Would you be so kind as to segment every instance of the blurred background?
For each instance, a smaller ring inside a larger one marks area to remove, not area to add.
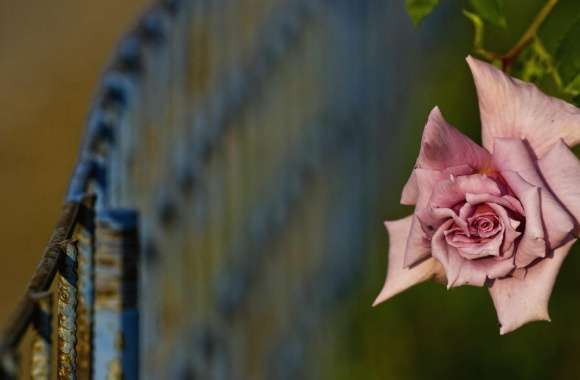
[[[253,0],[204,14],[214,18],[188,19],[194,30],[183,43],[192,47],[183,59],[193,65],[184,89],[155,91],[155,80],[146,83],[144,105],[170,103],[170,110],[130,111],[151,121],[148,149],[137,149],[132,164],[125,169],[115,202],[143,211],[144,246],[152,252],[143,267],[142,287],[148,296],[143,302],[142,355],[167,378],[192,378],[187,374],[202,373],[201,378],[425,379],[452,378],[568,379],[580,377],[580,363],[577,359],[580,331],[574,323],[580,310],[577,279],[580,275],[580,260],[577,247],[562,268],[551,302],[552,323],[534,323],[500,338],[494,310],[486,289],[466,287],[446,291],[443,285],[428,283],[416,287],[373,309],[369,306],[384,282],[388,240],[381,221],[404,217],[413,210],[398,204],[400,193],[414,163],[425,118],[436,104],[451,123],[479,143],[479,120],[473,83],[464,60],[472,45],[472,25],[461,14],[464,2],[446,0],[418,27],[413,27],[401,1],[324,1],[314,11],[312,26],[301,33],[296,51],[282,44],[280,56],[258,64],[275,65],[274,75],[255,74],[267,84],[250,106],[226,124],[232,126],[205,171],[201,195],[177,205],[187,216],[173,225],[172,211],[157,221],[157,200],[172,192],[161,163],[172,159],[181,131],[177,126],[170,133],[159,127],[170,113],[196,125],[191,135],[198,138],[207,122],[198,120],[196,110],[223,107],[219,100],[204,101],[202,95],[220,86],[224,70],[249,65],[241,48],[265,33],[255,25],[272,13],[286,14],[285,1]],[[3,248],[0,252],[0,321],[4,319],[22,293],[54,225],[74,167],[89,111],[103,72],[122,35],[150,3],[146,1],[53,2],[0,0],[0,201]],[[485,34],[489,50],[504,52],[516,42],[544,1],[516,0],[506,3],[507,28],[490,28]],[[541,31],[547,49],[556,48],[562,30],[574,22],[580,7],[575,0],[561,0]],[[273,221],[253,212],[294,184],[301,195]],[[261,226],[256,238],[239,221],[259,215],[249,223]],[[295,165],[305,178],[315,177],[310,187],[292,177]],[[146,74],[163,82],[166,65]],[[170,97],[185,91],[194,107]],[[331,156],[336,162],[329,164],[323,156]],[[270,257],[260,252],[280,252]]]

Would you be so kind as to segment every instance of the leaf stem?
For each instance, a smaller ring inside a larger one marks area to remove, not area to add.
[[[497,54],[493,52],[489,51],[484,48],[484,43],[483,39],[484,35],[484,26],[483,22],[480,17],[476,14],[463,9],[463,14],[473,23],[474,29],[473,49],[476,54],[491,62],[495,61],[499,58]]]
[[[501,58],[503,71],[507,72],[513,63],[522,51],[535,37],[540,27],[543,23],[554,7],[558,2],[558,0],[547,0],[547,1],[537,15],[528,28],[515,45],[506,53]]]

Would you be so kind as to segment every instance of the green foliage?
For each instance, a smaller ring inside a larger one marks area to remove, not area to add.
[[[496,26],[504,28],[507,26],[506,18],[504,12],[504,7],[503,0],[470,0],[470,4],[476,14],[480,15],[484,20]]]
[[[405,0],[405,5],[406,9],[412,20],[414,25],[417,26],[425,17],[429,15],[438,4],[440,0]]]
[[[580,17],[565,34],[555,56],[557,64],[557,69],[561,77],[563,86],[565,90],[575,96],[580,93]]]
[[[553,58],[545,48],[539,38],[534,38],[528,49],[525,50],[520,59],[522,63],[519,72],[514,73],[522,80],[535,83],[539,83],[548,75],[552,75],[554,82],[560,86],[561,80],[555,67]]]

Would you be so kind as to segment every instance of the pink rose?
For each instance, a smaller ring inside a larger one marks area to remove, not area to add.
[[[446,282],[448,288],[467,284],[488,287],[501,325],[500,334],[508,333],[528,322],[536,320],[549,320],[548,302],[559,269],[576,238],[580,213],[580,162],[569,148],[580,142],[580,110],[561,100],[546,96],[534,86],[507,76],[489,64],[467,57],[476,85],[481,116],[483,147],[477,145],[445,121],[438,108],[432,110],[424,130],[419,157],[409,180],[403,190],[401,204],[416,206],[413,215],[385,223],[390,236],[389,263],[386,281],[374,305],[382,302],[415,284],[434,277]]]

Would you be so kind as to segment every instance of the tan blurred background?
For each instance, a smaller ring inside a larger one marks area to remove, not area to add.
[[[8,313],[22,293],[55,223],[75,160],[89,103],[101,72],[119,38],[150,0],[122,0],[81,1],[71,0],[42,1],[0,0],[0,209],[2,213],[0,220],[0,239],[2,243],[0,254],[0,322],[4,322]]]

